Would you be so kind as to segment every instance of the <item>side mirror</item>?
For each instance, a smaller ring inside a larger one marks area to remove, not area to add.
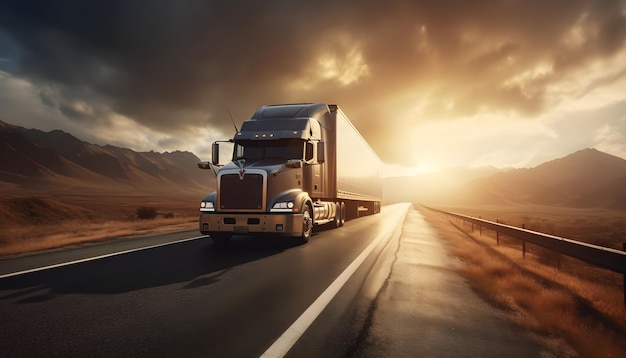
[[[289,168],[300,168],[302,163],[301,164],[301,160],[293,159],[289,160],[284,164],[284,167]]]
[[[219,143],[215,142],[212,145],[212,164],[215,165],[219,165]]]
[[[322,141],[321,141],[317,143],[317,162],[320,163],[320,164],[325,162],[325,143]]]
[[[305,161],[308,162],[309,162],[314,159],[314,144],[311,142],[307,141],[306,143],[305,150]]]
[[[217,172],[214,165],[212,165],[212,163],[206,161],[202,161],[202,162],[197,163],[198,168],[203,169],[211,169],[216,176],[217,176]]]
[[[198,168],[203,169],[212,169],[211,163],[204,161],[202,162],[197,163],[198,167]]]

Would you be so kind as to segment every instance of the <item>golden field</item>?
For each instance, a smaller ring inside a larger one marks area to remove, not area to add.
[[[0,197],[0,256],[12,255],[91,242],[135,236],[197,229],[197,224],[199,199],[195,197],[191,198],[174,198],[146,196],[104,196],[82,195],[48,196],[24,196],[13,195]],[[156,209],[157,213],[156,218],[148,220],[137,219],[137,208],[148,207]]]

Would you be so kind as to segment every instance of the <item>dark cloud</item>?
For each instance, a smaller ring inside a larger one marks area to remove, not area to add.
[[[158,131],[174,131],[191,126],[211,126],[230,133],[229,107],[239,122],[264,103],[320,100],[339,103],[385,159],[393,162],[398,150],[397,141],[387,139],[403,131],[404,125],[397,117],[428,95],[433,98],[416,117],[471,115],[485,109],[535,116],[551,104],[546,92],[550,84],[563,79],[595,59],[613,55],[624,46],[626,26],[624,1],[610,0],[503,1],[499,0],[463,1],[318,1],[305,4],[292,1],[38,1],[8,0],[0,7],[0,28],[19,48],[18,64],[11,66],[13,74],[53,90],[45,102],[76,121],[103,120],[108,112],[123,115]],[[357,71],[354,79],[323,74],[324,58],[339,71]],[[550,72],[522,77],[544,63],[552,65]],[[360,58],[363,66],[351,67]],[[90,103],[87,111],[79,103]]]

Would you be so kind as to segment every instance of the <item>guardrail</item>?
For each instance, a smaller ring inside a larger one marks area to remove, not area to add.
[[[442,214],[460,219],[496,232],[498,234],[503,234],[521,240],[523,244],[524,255],[525,253],[525,243],[528,242],[533,244],[588,263],[624,275],[624,301],[626,306],[626,252],[574,240],[546,234],[502,224],[451,212],[436,209],[425,206],[428,209]],[[626,243],[623,248],[626,250]]]

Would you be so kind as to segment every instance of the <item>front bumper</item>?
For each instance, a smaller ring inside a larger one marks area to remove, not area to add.
[[[200,214],[199,225],[199,229],[202,234],[207,235],[214,233],[253,234],[262,234],[264,233],[277,234],[288,236],[301,236],[303,227],[303,214],[267,213],[226,213],[204,212]]]

